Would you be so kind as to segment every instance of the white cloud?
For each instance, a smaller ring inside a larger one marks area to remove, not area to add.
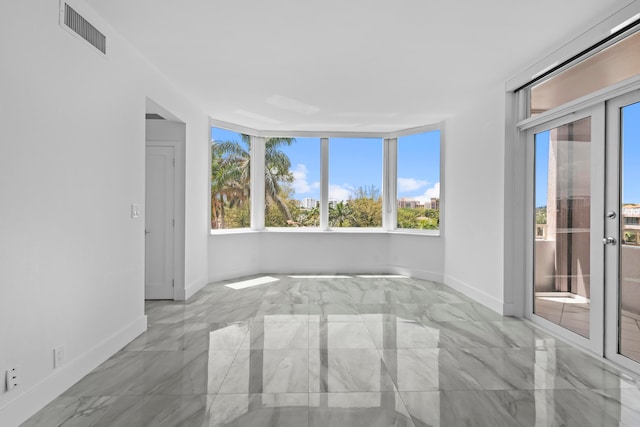
[[[334,184],[329,186],[329,199],[334,199],[340,201],[345,201],[349,199],[353,192],[353,187],[346,185],[338,185]]]
[[[439,198],[440,196],[440,182],[436,182],[433,187],[428,188],[423,195],[413,198],[417,200],[418,200],[422,203],[428,202],[432,198]]]
[[[304,164],[297,164],[295,168],[291,172],[294,178],[292,186],[296,194],[302,194],[309,193],[313,190],[318,189],[320,185],[319,182],[308,183],[307,179],[308,169]]]
[[[415,178],[404,178],[398,177],[397,182],[398,192],[410,192],[415,191],[427,185],[428,181],[413,179]]]
[[[410,199],[418,201],[423,204],[430,202],[431,198],[440,198],[440,183],[438,182],[431,187],[426,190],[423,194],[417,196],[407,197]]]

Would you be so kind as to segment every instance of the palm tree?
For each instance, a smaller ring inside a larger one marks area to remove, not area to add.
[[[346,221],[353,221],[353,212],[351,206],[347,203],[345,204],[342,200],[333,206],[329,210],[329,216],[330,224],[333,226],[343,227]]]
[[[231,207],[240,206],[249,200],[250,190],[250,136],[242,133],[240,141],[213,141],[212,146],[212,187],[211,191],[212,205],[212,228],[224,228],[225,203]],[[293,218],[285,201],[281,196],[282,192],[281,183],[293,182],[293,177],[289,170],[291,165],[290,160],[280,148],[285,145],[289,146],[296,140],[293,138],[268,138],[265,142],[265,192],[268,203],[274,203],[289,221]]]
[[[292,220],[292,216],[285,200],[282,196],[282,188],[281,183],[289,183],[293,182],[293,176],[290,171],[291,163],[287,155],[281,151],[280,147],[285,146],[289,146],[296,141],[294,138],[268,138],[265,142],[265,194],[267,199],[267,203],[274,203],[282,213],[286,216],[287,220]]]
[[[246,184],[249,180],[249,153],[239,144],[235,141],[229,141],[215,142],[212,143],[212,171],[211,188],[212,228],[225,228],[225,203],[232,207],[242,205],[249,197],[248,187]]]

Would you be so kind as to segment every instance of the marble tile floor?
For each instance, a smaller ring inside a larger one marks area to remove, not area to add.
[[[640,316],[634,313],[622,311],[620,336],[621,346],[621,353],[635,361],[640,362]]]
[[[229,289],[230,281],[210,284],[187,302],[147,301],[148,330],[28,420],[22,426],[243,426],[313,426],[378,427],[401,426],[640,426],[640,381],[517,319],[501,316],[444,285],[432,282],[400,277],[294,278],[277,274],[275,282],[242,289]]]

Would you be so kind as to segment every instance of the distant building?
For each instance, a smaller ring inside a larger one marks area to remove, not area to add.
[[[417,208],[419,204],[419,201],[409,198],[400,198],[398,201],[398,208]]]
[[[439,198],[432,198],[427,202],[423,204],[420,201],[410,198],[403,197],[398,200],[398,208],[410,208],[414,209],[419,208],[435,209],[439,209]]]
[[[633,204],[623,205],[622,213],[623,221],[623,230],[622,237],[624,240],[624,244],[631,245],[640,245],[640,205]]]
[[[304,199],[299,201],[299,204],[301,208],[306,209],[311,209],[315,208],[318,204],[318,200],[311,198],[306,198]]]

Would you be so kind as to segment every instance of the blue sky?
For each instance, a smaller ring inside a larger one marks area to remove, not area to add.
[[[359,187],[375,186],[380,192],[382,185],[382,139],[368,138],[331,138],[329,149],[329,195],[330,199],[345,200]],[[398,138],[398,197],[409,197],[426,201],[432,197],[439,197],[439,187],[440,135],[439,131],[425,133]],[[296,138],[296,143],[282,149],[291,159],[291,170],[295,179],[292,185],[295,192],[292,198],[299,199],[310,198],[319,199],[320,166],[320,138]],[[240,140],[239,133],[213,128],[212,133],[213,140]]]
[[[622,199],[624,204],[631,203],[640,204],[640,102],[623,108],[623,125],[622,129],[623,143],[623,180]],[[536,167],[535,178],[536,184],[535,193],[535,207],[541,207],[547,205],[549,138],[549,131],[536,134]]]
[[[623,127],[622,131],[623,135],[624,152],[623,161],[623,203],[640,203],[640,102],[623,108]]]

